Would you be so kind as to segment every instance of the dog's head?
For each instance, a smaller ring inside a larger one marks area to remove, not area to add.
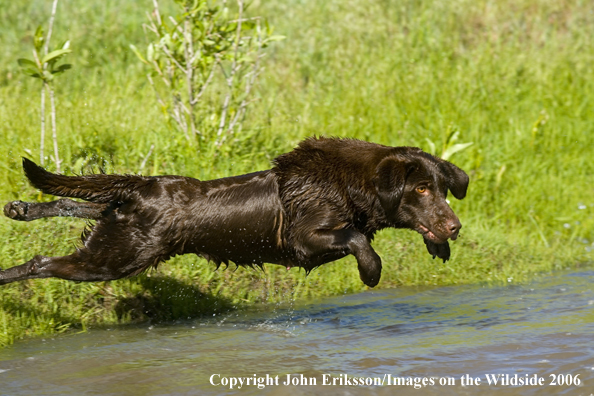
[[[445,261],[449,259],[450,253],[448,239],[456,240],[461,227],[461,223],[448,204],[446,199],[449,190],[457,199],[463,199],[466,195],[469,179],[467,174],[455,165],[415,148],[403,147],[381,160],[376,169],[375,183],[378,197],[388,223],[392,226],[398,228],[409,228],[422,234],[429,253],[441,258]]]

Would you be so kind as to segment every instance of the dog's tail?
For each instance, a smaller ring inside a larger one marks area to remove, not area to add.
[[[23,168],[26,175],[32,185],[47,194],[65,197],[71,197],[99,203],[106,203],[114,201],[125,201],[129,199],[132,191],[143,184],[147,184],[149,178],[131,175],[116,175],[96,174],[81,176],[66,176],[52,173],[47,171],[27,158],[23,158]]]

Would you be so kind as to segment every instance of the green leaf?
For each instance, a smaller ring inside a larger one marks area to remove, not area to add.
[[[242,24],[242,30],[252,30],[256,27],[256,23],[254,21],[248,20],[250,21],[244,21]]]
[[[52,74],[56,74],[61,73],[72,68],[72,65],[70,64],[62,64],[57,68],[51,71]]]
[[[37,78],[41,78],[41,76],[38,70],[37,69],[23,68],[20,70],[25,74],[32,77]]]
[[[445,160],[447,160],[455,153],[465,149],[473,144],[473,142],[469,142],[471,143],[465,143],[455,144],[449,147],[442,153],[441,158]]]
[[[20,67],[21,66],[23,68],[33,68],[36,70],[38,69],[38,65],[33,61],[29,60],[30,59],[19,58],[17,61]]]
[[[231,32],[236,31],[237,27],[237,22],[232,22],[227,24],[226,29],[224,26],[222,30],[224,31]]]
[[[134,45],[130,44],[130,48],[143,63],[148,64],[148,63],[144,58],[140,52]]]
[[[44,70],[42,76],[44,77],[40,77],[45,81],[48,82],[52,81],[54,77],[53,76],[48,70]]]
[[[35,34],[34,35],[34,46],[35,50],[39,53],[41,50],[45,41],[43,27],[39,25],[36,30]]]
[[[437,154],[436,153],[436,146],[434,142],[428,138],[425,138],[429,146],[429,153],[433,155]]]
[[[453,143],[457,140],[459,136],[459,132],[455,127],[449,126],[448,128],[449,132],[446,141],[446,146],[449,146],[450,142]]]
[[[149,62],[155,61],[153,60],[155,59],[154,57],[155,53],[153,44],[152,43],[148,45],[147,52],[147,58]]]
[[[164,35],[163,35],[160,41],[161,46],[167,46],[168,48],[172,48],[173,46],[173,42],[171,37],[170,34],[166,34]]]
[[[267,37],[265,41],[281,41],[287,38],[285,37],[287,36],[282,35],[274,35]]]
[[[69,49],[60,49],[51,52],[44,56],[41,61],[42,64],[46,63],[54,59],[58,59],[62,56],[71,52],[73,51]]]

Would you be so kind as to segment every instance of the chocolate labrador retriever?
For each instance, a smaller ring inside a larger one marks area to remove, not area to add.
[[[27,279],[54,277],[78,281],[105,281],[136,275],[176,255],[194,253],[219,265],[231,262],[241,266],[261,266],[265,263],[304,268],[308,272],[321,265],[352,254],[356,257],[361,280],[370,287],[378,285],[381,273],[381,260],[370,244],[376,232],[387,227],[412,229],[422,234],[429,253],[446,261],[451,256],[447,239],[457,239],[461,224],[445,200],[449,189],[458,200],[465,197],[469,180],[466,173],[452,164],[412,147],[389,147],[352,139],[326,138],[308,138],[292,151],[276,158],[272,169],[234,177],[205,181],[179,176],[104,175],[68,176],[49,173],[27,159],[23,159],[24,172],[34,187],[47,194],[83,199],[86,203],[63,199],[45,203],[9,202],[4,209],[5,216],[15,220],[29,221],[45,217],[66,216],[97,220],[82,234],[82,246],[70,255],[62,257],[36,256],[24,264],[0,271],[0,285]]]

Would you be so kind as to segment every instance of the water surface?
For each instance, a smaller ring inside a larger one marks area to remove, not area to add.
[[[184,395],[251,394],[274,395],[389,395],[393,394],[466,395],[490,394],[513,395],[592,395],[594,389],[594,270],[548,275],[530,284],[501,287],[470,286],[376,290],[278,307],[255,307],[249,312],[241,312],[167,325],[122,326],[109,329],[92,329],[85,333],[21,342],[0,351],[0,395]],[[490,374],[521,378],[540,378],[544,385],[488,385],[485,376]],[[259,388],[253,385],[230,388],[230,381],[239,378],[252,380],[256,377],[278,377],[278,384]],[[384,385],[347,385],[352,379],[384,381]],[[579,380],[580,385],[551,385],[552,376],[563,375],[562,382]],[[481,379],[481,384],[461,386],[461,376]],[[295,381],[309,384],[284,386],[288,373]],[[402,385],[386,385],[398,377],[406,382]],[[456,384],[441,386],[448,378]]]

